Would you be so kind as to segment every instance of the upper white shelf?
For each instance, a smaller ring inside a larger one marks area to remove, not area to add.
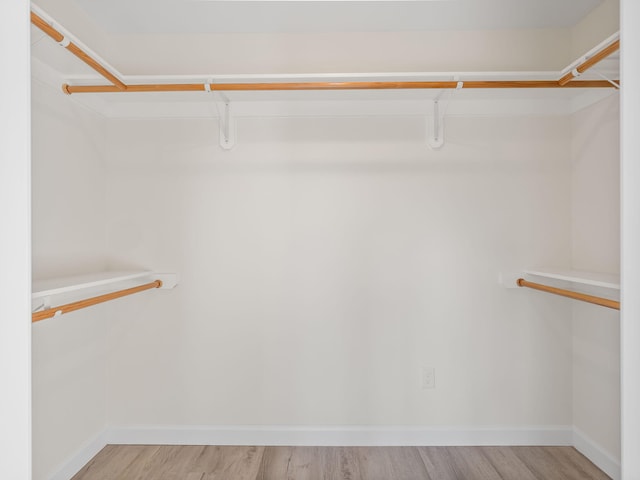
[[[575,283],[620,290],[620,276],[615,274],[589,272],[565,269],[551,268],[531,268],[524,270],[524,274],[552,279],[561,280]]]
[[[63,294],[85,289],[89,289],[99,287],[105,287],[128,281],[139,279],[148,278],[155,275],[152,271],[107,271],[83,275],[50,279],[38,281],[34,281],[32,287],[32,299],[34,299]]]

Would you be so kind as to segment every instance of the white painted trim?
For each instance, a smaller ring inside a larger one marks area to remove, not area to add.
[[[578,428],[573,427],[573,446],[586,457],[614,480],[621,480],[621,462],[595,442]]]
[[[119,426],[107,428],[82,447],[77,454],[68,459],[49,480],[67,480],[72,477],[107,444],[156,445],[260,445],[283,446],[480,446],[484,445],[499,446],[573,446],[614,480],[621,479],[621,463],[578,428],[567,426],[531,426],[515,427],[493,426],[465,428],[460,427],[356,426],[173,426],[155,425],[151,426]]]
[[[31,366],[30,282],[31,270],[30,183],[30,66],[29,17],[28,2],[2,1],[0,5],[0,63],[2,67],[0,83],[0,220],[3,229],[0,238],[0,290],[3,304],[0,318],[0,479],[31,480],[32,463]]]
[[[640,393],[640,294],[640,218],[640,212],[637,207],[640,200],[640,140],[638,133],[640,126],[640,90],[636,87],[640,81],[640,31],[637,26],[640,19],[640,3],[636,0],[621,0],[621,79],[622,83],[621,100],[621,193],[622,227],[621,269],[622,277],[621,344],[621,409],[622,477],[626,480],[634,480],[640,478]]]
[[[77,453],[65,461],[59,469],[48,480],[68,480],[71,478],[81,469],[99,452],[107,445],[107,430],[104,430],[91,440],[81,447]]]
[[[458,446],[481,445],[554,445],[571,446],[573,439],[573,430],[571,426],[477,427],[468,428],[456,427],[359,426],[156,426],[118,426],[109,428],[106,440],[109,444],[232,445],[258,445],[333,446]]]

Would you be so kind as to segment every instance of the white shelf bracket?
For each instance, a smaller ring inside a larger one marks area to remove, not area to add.
[[[232,116],[231,103],[230,99],[220,92],[217,92],[221,100],[220,103],[222,108],[218,108],[219,130],[219,140],[221,148],[225,150],[230,150],[235,146],[236,140],[236,121]]]
[[[593,68],[590,70],[601,78],[605,80],[615,87],[615,88],[619,90],[620,88],[620,84],[611,79],[607,76],[596,69]]]
[[[427,117],[427,143],[430,148],[434,150],[440,149],[444,144],[444,110],[440,104],[440,99],[436,98],[433,102],[432,110],[432,114]]]
[[[204,90],[208,93],[214,93],[214,104],[216,108],[219,127],[219,142],[222,149],[229,150],[235,146],[236,140],[236,122],[231,113],[231,101],[226,95],[212,88],[213,81],[210,81],[204,84]]]
[[[456,76],[453,80],[457,82],[455,90],[446,90],[448,96],[444,105],[442,105],[442,98],[445,93],[445,91],[440,92],[432,102],[432,114],[427,117],[427,143],[430,148],[436,151],[444,146],[444,120],[445,114],[452,96],[454,92],[463,89],[465,83]]]

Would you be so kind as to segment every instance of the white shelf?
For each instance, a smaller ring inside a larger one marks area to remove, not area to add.
[[[566,281],[579,284],[601,287],[620,290],[620,279],[619,275],[613,274],[589,272],[565,269],[551,268],[532,268],[524,270],[524,274],[558,280]]]
[[[38,281],[34,281],[32,287],[32,299],[36,299],[40,298],[69,293],[80,290],[107,286],[133,280],[149,277],[155,274],[150,271],[106,271],[77,276],[56,278]]]
[[[34,321],[38,321],[92,305],[154,287],[161,289],[172,289],[178,284],[179,276],[175,273],[161,273],[150,271],[103,271],[89,274],[34,281],[32,285],[32,309]],[[159,287],[152,282],[156,281],[162,282]],[[56,307],[52,307],[54,296]],[[104,294],[113,294],[105,298]],[[142,290],[135,288],[145,286]],[[77,302],[85,302],[82,306]]]

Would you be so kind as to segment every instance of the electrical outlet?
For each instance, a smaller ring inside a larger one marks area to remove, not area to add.
[[[435,389],[435,370],[433,367],[429,367],[423,366],[422,369],[422,374],[421,383],[422,389]]]

